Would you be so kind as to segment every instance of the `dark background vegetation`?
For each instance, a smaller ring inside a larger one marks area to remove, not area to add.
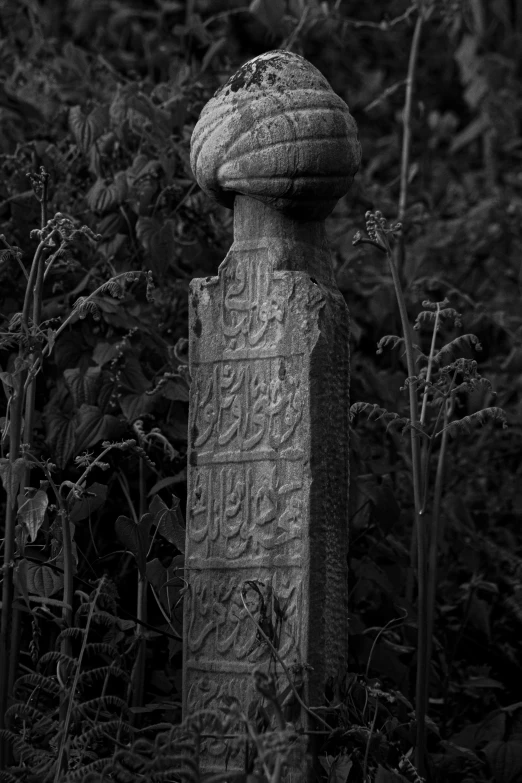
[[[34,454],[56,464],[56,482],[76,480],[83,470],[74,459],[86,451],[99,454],[102,441],[135,437],[150,461],[133,452],[111,451],[107,470],[95,469],[90,477],[100,502],[76,522],[77,588],[85,590],[105,573],[115,588],[122,646],[132,638],[136,608],[136,568],[115,531],[116,517],[140,518],[156,495],[171,508],[173,492],[185,507],[188,388],[186,346],[189,279],[215,273],[231,242],[231,213],[208,200],[196,186],[189,164],[190,135],[201,110],[212,94],[246,59],[273,48],[291,48],[317,66],[348,105],[358,125],[364,158],[352,190],[328,220],[337,279],[352,316],[352,402],[365,401],[402,413],[406,410],[405,365],[399,351],[375,355],[380,337],[399,332],[397,305],[387,266],[377,251],[351,245],[368,209],[379,209],[392,221],[397,215],[405,83],[416,7],[403,0],[362,3],[357,0],[267,0],[242,9],[236,0],[24,0],[4,0],[0,14],[0,219],[5,249],[0,252],[1,371],[8,372],[15,358],[7,324],[22,305],[27,279],[7,245],[20,247],[27,268],[37,243],[29,233],[40,225],[40,208],[27,175],[44,167],[50,174],[49,215],[60,212],[102,236],[100,242],[77,242],[54,267],[45,284],[42,318],[54,329],[69,314],[73,302],[121,271],[152,270],[156,285],[154,302],[147,301],[141,280],[128,287],[123,300],[100,297],[98,319],[76,317],[61,335],[37,380]],[[451,440],[443,497],[439,577],[430,692],[430,751],[436,780],[521,781],[522,700],[522,462],[521,458],[522,300],[522,8],[516,0],[435,0],[424,26],[415,78],[408,199],[404,227],[406,258],[401,273],[413,324],[423,299],[448,299],[462,315],[463,331],[477,334],[483,347],[478,364],[498,395],[482,392],[461,401],[460,416],[494,403],[506,411],[509,429],[489,425]],[[351,666],[345,685],[347,714],[354,726],[368,724],[362,704],[370,687],[387,689],[396,699],[380,723],[382,742],[405,753],[412,736],[396,704],[413,700],[416,610],[407,600],[412,499],[407,440],[373,422],[359,423],[353,434],[350,532]],[[159,596],[172,613],[168,626],[154,599],[149,598],[146,677],[142,721],[180,721],[180,690],[181,578],[165,589],[163,574],[181,564],[181,548],[158,534],[149,553]],[[39,653],[52,649],[57,624],[53,607],[42,604],[22,617],[20,671],[32,670]],[[332,740],[321,752],[331,781],[357,780],[368,737],[357,733]],[[53,527],[47,520],[24,554],[34,564],[49,559]],[[369,757],[384,770],[395,766],[377,742]],[[49,587],[43,575],[41,593],[51,598],[62,586]],[[43,477],[35,469],[30,480],[35,488]],[[417,334],[424,349],[431,335]],[[377,631],[396,620],[376,639]]]

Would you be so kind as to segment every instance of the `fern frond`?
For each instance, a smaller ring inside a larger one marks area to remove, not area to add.
[[[453,388],[453,394],[466,394],[468,395],[473,392],[481,389],[495,396],[496,394],[493,389],[490,381],[482,376],[472,377],[465,380]]]
[[[36,672],[32,672],[18,678],[15,683],[15,692],[18,687],[27,687],[31,689],[38,688],[45,692],[47,694],[54,697],[59,697],[62,691],[62,688],[56,680]]]
[[[92,313],[95,320],[101,318],[100,311],[98,306],[94,298],[84,297],[79,297],[73,304],[72,312],[78,314],[80,319],[84,319],[88,313]]]
[[[73,639],[77,640],[82,641],[86,631],[86,629],[75,626],[72,626],[61,631],[56,640],[56,645],[59,646],[62,641],[66,639]]]
[[[14,777],[11,773],[4,770],[5,771],[0,771],[0,783],[20,783],[21,778]],[[24,773],[26,770],[22,768],[20,772]]]
[[[106,293],[110,294],[114,298],[119,299],[123,299],[125,296],[125,287],[118,281],[114,279],[109,279],[100,289],[100,293]]]
[[[418,330],[423,323],[432,323],[449,319],[453,319],[456,327],[461,325],[461,314],[457,312],[454,308],[448,307],[437,307],[437,303],[423,302],[423,306],[427,305],[429,309],[421,311],[416,318],[414,328]],[[445,302],[439,304],[445,304]]]
[[[477,370],[477,361],[473,359],[468,359],[461,357],[453,362],[440,368],[440,373],[443,375],[448,375],[455,372],[457,373],[461,373],[467,378],[476,376]]]
[[[389,347],[393,349],[401,345],[404,345],[405,341],[404,338],[396,335],[385,335],[378,341],[377,346],[377,354],[381,354],[385,348]]]
[[[394,349],[400,346],[404,346],[405,342],[404,338],[396,335],[385,335],[378,341],[376,354],[380,354],[383,353],[384,348],[389,348]],[[427,357],[421,350],[417,344],[413,344],[412,347],[415,353],[417,354],[416,359],[418,361],[422,359],[427,361]]]
[[[122,678],[128,683],[130,680],[129,674],[119,667],[109,665],[95,668],[81,672],[78,678],[78,685],[84,686],[88,685],[97,680],[103,680],[107,675],[111,675]]]
[[[9,730],[4,729],[0,729],[0,738],[7,740],[11,745],[15,753],[20,759],[24,763],[31,767],[32,771],[36,771],[36,767],[40,768],[48,769],[55,759],[55,755],[38,748],[34,748],[19,735],[15,734]]]
[[[77,660],[71,656],[67,655],[64,653],[55,650],[46,653],[41,656],[38,663],[39,670],[49,663],[62,664],[66,667],[70,667],[70,670],[74,670],[77,664]]]
[[[5,262],[6,264],[10,262],[15,261],[22,258],[22,252],[20,248],[15,246],[11,246],[10,248],[0,250],[0,262]]]
[[[50,726],[53,723],[52,719],[45,713],[24,701],[9,706],[5,713],[5,717],[11,719],[17,719],[26,721],[32,724],[36,724],[42,721],[48,721]]]
[[[358,402],[351,405],[350,410],[350,423],[354,422],[357,416],[361,413],[366,413],[369,421],[381,421],[386,424],[386,429],[393,425],[402,426],[409,424],[409,419],[400,416],[394,412],[390,412],[376,404],[362,402]]]
[[[100,710],[105,712],[109,712],[111,707],[121,711],[123,713],[129,710],[127,702],[119,697],[112,695],[105,695],[94,698],[80,704],[79,709],[83,711],[90,711],[88,710],[96,711]]]
[[[133,734],[133,728],[127,723],[119,719],[98,723],[89,730],[82,733],[76,740],[75,744],[88,747],[100,739],[108,739],[114,742],[118,736],[122,731],[129,736]]]
[[[483,425],[488,421],[495,420],[501,421],[504,430],[508,425],[506,415],[502,409],[497,407],[488,407],[467,416],[459,420],[452,422],[436,434],[440,435],[447,430],[451,434],[455,434],[461,431],[469,433],[477,423]]]
[[[100,783],[102,777],[98,773],[102,773],[102,774],[110,768],[112,762],[111,758],[99,758],[94,761],[77,769],[68,771],[62,783],[77,783],[77,781],[81,781],[81,783]]]
[[[102,611],[97,610],[92,614],[91,625],[98,624],[111,629],[117,624],[118,618],[112,614]],[[76,613],[77,618],[80,619],[82,615],[87,616],[90,611],[90,603],[80,605]]]
[[[115,647],[109,643],[101,642],[97,642],[95,643],[88,643],[85,645],[84,656],[90,655],[95,656],[107,655],[114,660],[119,660],[120,657]]]
[[[433,363],[438,365],[442,363],[444,360],[452,358],[457,352],[461,352],[466,347],[473,348],[477,351],[483,350],[478,338],[473,334],[464,334],[451,341],[441,348],[433,357]]]

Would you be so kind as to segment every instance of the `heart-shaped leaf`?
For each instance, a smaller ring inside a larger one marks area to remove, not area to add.
[[[28,593],[47,598],[63,589],[63,574],[55,570],[45,563],[38,564],[27,562],[26,575],[26,581]]]
[[[151,502],[149,507],[150,511],[153,516],[153,524],[157,525],[158,531],[164,538],[175,545],[180,552],[184,554],[185,548],[185,537],[186,533],[183,524],[183,517],[181,512],[179,499],[174,495],[172,495],[172,508],[169,509],[160,497],[156,495]]]
[[[20,521],[28,534],[29,540],[32,544],[36,540],[39,530],[43,522],[48,505],[48,498],[47,493],[43,490],[38,490],[33,497],[29,498],[23,502],[18,511],[18,516]]]

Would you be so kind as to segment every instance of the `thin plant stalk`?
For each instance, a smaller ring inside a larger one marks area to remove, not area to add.
[[[398,208],[398,221],[402,223],[405,217],[407,201],[412,133],[411,128],[412,107],[415,82],[415,75],[418,58],[421,33],[425,17],[424,6],[424,0],[419,0],[419,8],[411,44],[406,81],[405,101],[402,115],[403,131],[401,155],[400,182]],[[400,274],[403,275],[405,260],[405,248],[404,239],[401,235],[396,246],[395,255],[395,261]]]
[[[147,622],[147,590],[148,580],[143,566],[139,564],[138,571],[137,602],[137,616],[138,622],[136,630],[138,649],[132,673],[132,699],[131,704],[133,708],[139,708],[143,706],[145,672],[146,668],[146,646],[145,627],[140,623]],[[146,512],[146,491],[144,467],[144,461],[140,459],[139,468],[139,502],[140,520]],[[135,722],[140,722],[135,712],[133,716]]]
[[[437,308],[434,327],[428,360],[426,379],[426,383],[423,394],[420,418],[420,424],[423,428],[426,423],[428,392],[433,370],[433,359],[435,354],[436,342],[436,336],[438,331],[440,307],[437,302]],[[423,496],[421,508],[424,514],[427,506],[429,482],[428,481],[429,459],[432,447],[432,440],[423,443],[421,458]],[[406,590],[406,595],[409,602],[413,602],[414,586],[414,574],[417,562],[417,528],[413,525],[410,546],[410,560],[411,566],[408,576]]]
[[[417,394],[416,370],[411,329],[407,313],[406,305],[398,271],[392,253],[388,251],[387,256],[397,297],[404,339],[408,377],[408,386],[411,428],[410,434],[411,438],[412,470],[417,551],[418,600],[417,604],[418,624],[417,672],[416,681],[416,720],[417,724],[416,743],[416,767],[422,777],[424,769],[426,700],[426,691],[423,678],[427,665],[426,590],[427,562],[426,534],[422,504],[423,493],[422,488],[422,475],[418,428],[419,424]]]
[[[450,393],[450,397],[445,402],[445,407],[440,449],[438,458],[434,489],[434,493],[432,513],[432,521],[429,540],[428,565],[426,629],[427,637],[427,648],[426,661],[428,668],[431,661],[437,579],[438,551],[441,504],[449,435],[448,424],[452,413],[454,393]],[[427,705],[429,697],[429,669],[427,669],[424,679],[426,692],[425,700]]]
[[[146,663],[146,646],[145,627],[141,624],[147,622],[147,587],[148,581],[145,573],[138,569],[137,606],[136,610],[138,623],[136,628],[137,642],[137,653],[132,672],[131,681],[132,694],[131,703],[132,708],[139,708],[143,706],[144,682]],[[135,712],[133,715],[133,723],[139,722],[138,716]]]
[[[418,436],[414,428],[411,433],[413,482],[414,486],[415,522],[411,535],[416,537],[418,585],[418,636],[416,696],[416,708],[417,730],[415,754],[415,761],[419,775],[423,776],[424,770],[425,736],[426,690],[421,679],[426,666],[427,643],[425,623],[426,593],[426,550],[423,511],[421,504],[422,491]],[[426,16],[424,0],[418,0],[418,12],[411,44],[407,73],[405,103],[403,113],[403,131],[398,212],[398,219],[402,224],[406,211],[411,145],[411,122],[416,70],[422,29]],[[403,273],[405,257],[403,236],[398,241],[395,261],[389,258],[400,310],[405,343],[411,342],[410,327],[409,322],[403,318],[399,293],[402,292],[399,275]],[[411,424],[414,425],[413,415],[417,413],[416,384],[409,383]],[[415,374],[408,365],[408,373],[410,377]]]
[[[426,421],[428,396],[429,388],[433,371],[434,358],[436,347],[436,339],[439,327],[440,317],[440,303],[436,302],[436,312],[431,344],[426,374],[426,383],[423,394],[420,421],[421,426],[425,426]]]
[[[411,145],[411,121],[413,98],[415,83],[415,76],[418,58],[420,41],[422,29],[425,18],[424,0],[418,0],[418,12],[411,44],[406,82],[405,102],[403,112],[403,134],[401,156],[400,189],[398,208],[398,221],[403,222],[406,209]]]

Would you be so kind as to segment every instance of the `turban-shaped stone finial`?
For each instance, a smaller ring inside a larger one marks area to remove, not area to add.
[[[349,188],[360,163],[360,150],[356,125],[345,102],[332,90],[328,82],[317,69],[301,56],[285,51],[272,51],[254,58],[241,67],[204,107],[192,136],[191,149],[191,165],[201,189],[224,205],[232,209],[236,193],[248,196],[297,219],[318,220],[325,218]]]

